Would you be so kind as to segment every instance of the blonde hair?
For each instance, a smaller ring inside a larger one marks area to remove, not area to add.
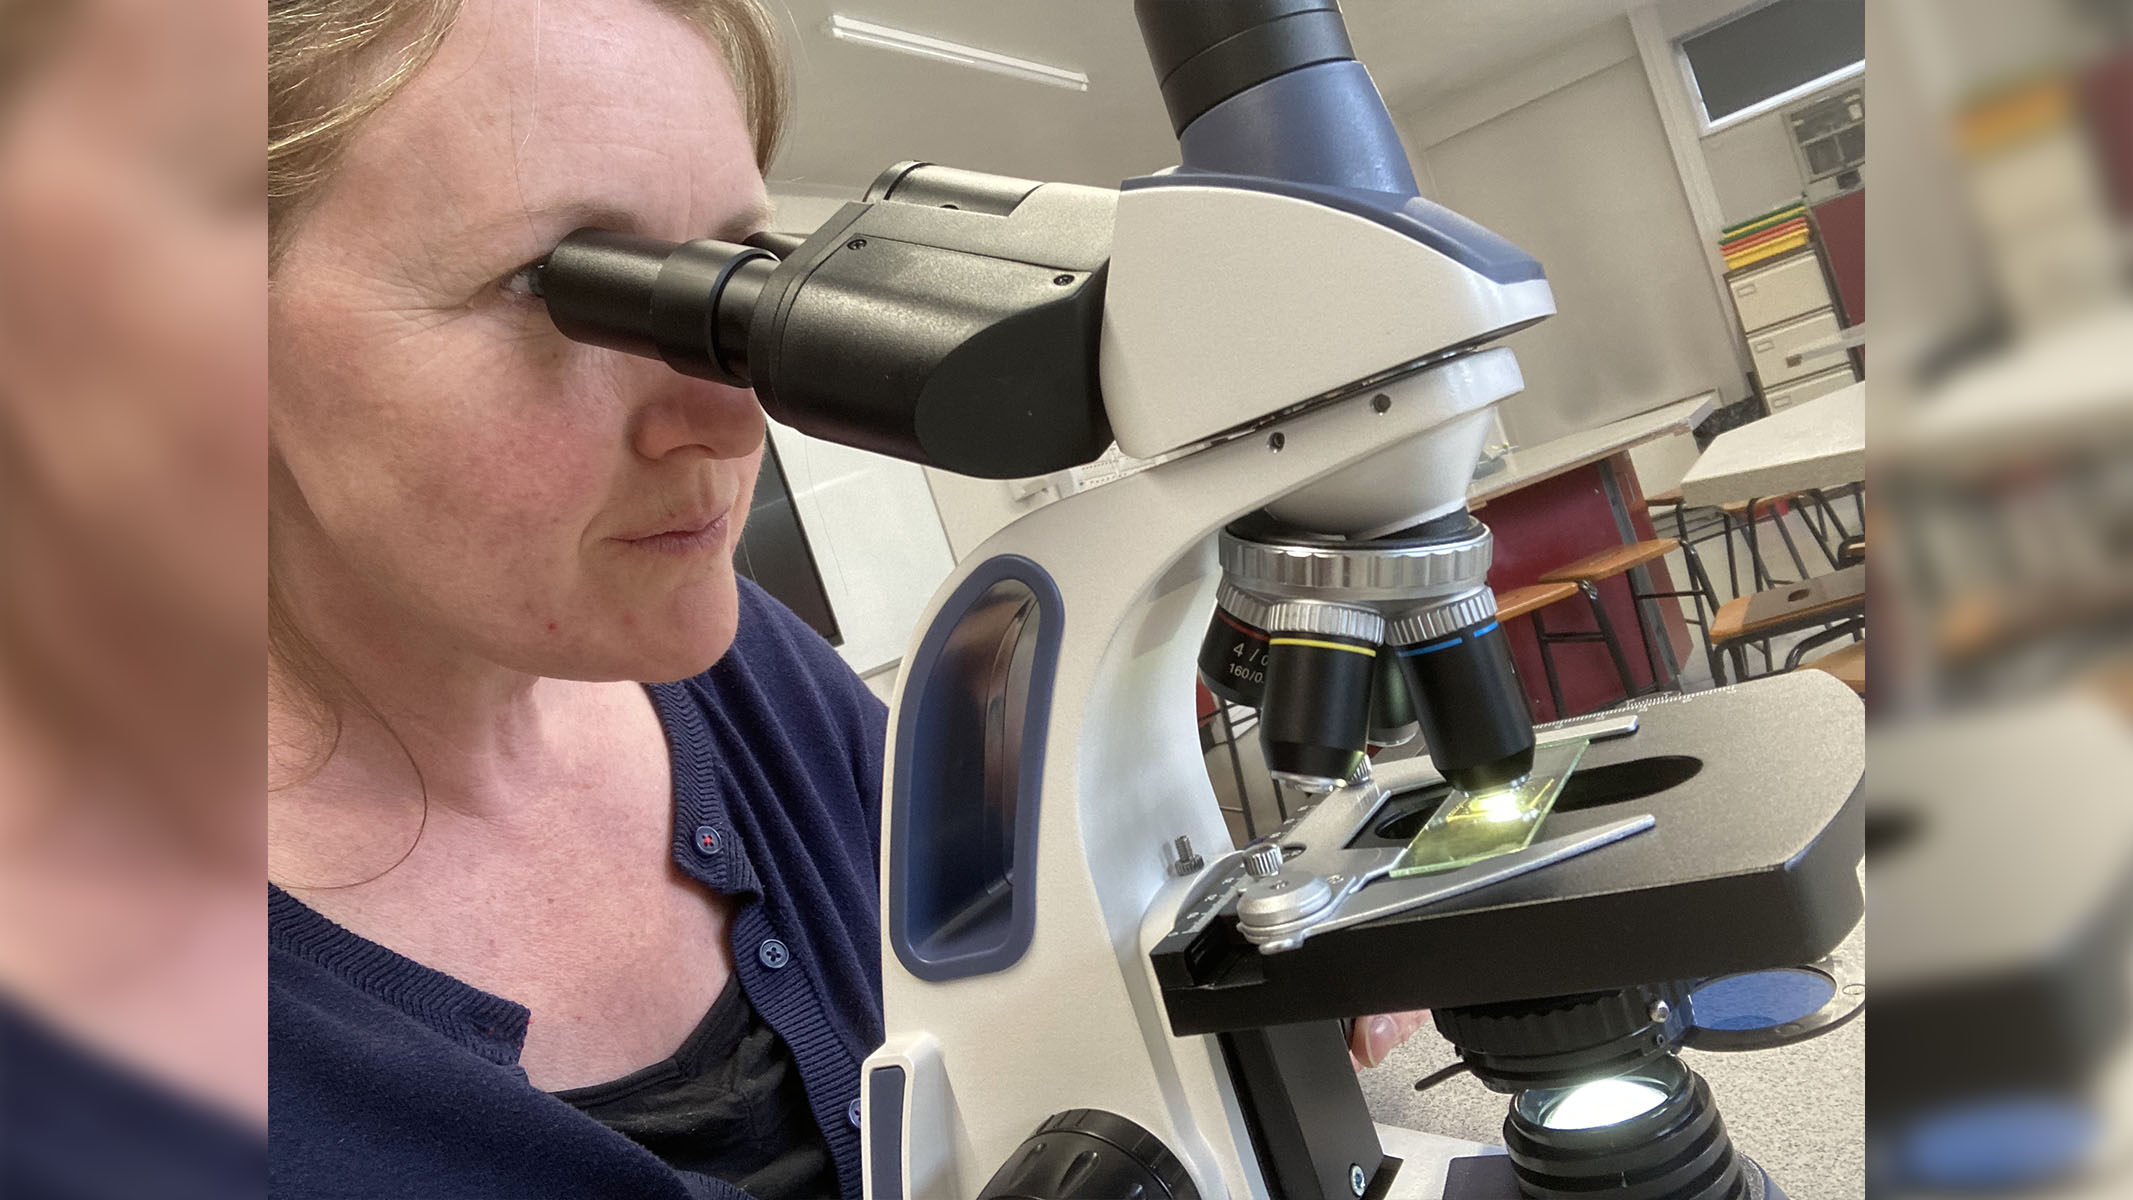
[[[431,60],[456,19],[461,0],[269,0],[268,142],[269,266],[278,263],[305,207],[329,182],[337,159],[366,119],[396,95]],[[759,169],[767,169],[774,156],[789,106],[787,70],[777,23],[761,0],[649,0],[697,27],[723,54],[749,128]]]
[[[268,0],[268,175],[269,275],[284,253],[306,209],[331,182],[336,163],[367,118],[384,106],[430,62],[455,22],[462,0]],[[722,53],[748,125],[758,168],[766,170],[776,151],[788,110],[788,74],[777,23],[761,0],[648,0],[694,25]],[[317,726],[322,739],[296,778],[321,768],[337,746],[342,710],[360,708],[392,733],[391,727],[295,623],[277,569],[269,526],[267,640],[270,689]]]

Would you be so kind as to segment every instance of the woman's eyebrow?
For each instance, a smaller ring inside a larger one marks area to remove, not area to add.
[[[768,228],[775,213],[774,204],[766,197],[756,197],[744,210],[728,220],[713,236],[726,241],[738,241]]]
[[[629,207],[596,201],[573,200],[523,206],[487,219],[450,224],[421,239],[422,243],[437,248],[430,253],[481,256],[526,254],[545,251],[549,246],[530,243],[553,243],[576,229],[595,228],[621,233],[668,238],[710,238],[736,242],[765,228],[773,210],[767,199],[759,197],[711,229],[673,229],[655,224]]]
[[[573,201],[528,208],[512,224],[522,221],[545,237],[551,234],[558,237],[580,228],[598,228],[616,232],[650,235],[654,232],[640,215],[622,207],[594,202]],[[767,198],[759,197],[750,201],[746,207],[707,230],[657,231],[660,236],[708,237],[728,241],[738,241],[767,227],[774,210]]]

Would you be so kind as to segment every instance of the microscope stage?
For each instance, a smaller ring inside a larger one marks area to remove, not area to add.
[[[1292,948],[1264,952],[1240,932],[1233,909],[1162,939],[1152,953],[1173,1030],[1181,1036],[1347,1016],[1545,997],[1811,962],[1836,947],[1864,911],[1857,871],[1863,848],[1863,708],[1846,687],[1824,674],[1812,671],[1640,705],[1636,734],[1592,743],[1538,835],[1551,840],[1649,813],[1652,828],[1548,866],[1420,908],[1310,936]],[[1399,764],[1380,773],[1389,792],[1347,848],[1362,850],[1402,845],[1443,789],[1401,785]],[[1375,880],[1361,894],[1406,881]]]

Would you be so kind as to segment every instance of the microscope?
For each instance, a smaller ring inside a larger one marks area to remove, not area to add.
[[[886,1041],[867,1059],[862,1087],[866,1195],[879,1198],[1259,1197],[1781,1197],[1777,1186],[1731,1143],[1708,1086],[1679,1059],[1698,980],[1818,959],[1861,917],[1860,705],[1836,680],[1812,672],[1537,729],[1529,718],[1487,582],[1491,534],[1464,506],[1493,405],[1523,386],[1512,351],[1490,344],[1555,312],[1541,264],[1502,238],[1422,197],[1376,87],[1353,53],[1336,0],[1136,0],[1135,11],[1181,148],[1179,166],[1107,190],[903,162],[809,235],[675,245],[595,229],[571,233],[545,262],[536,285],[563,333],[756,391],[770,416],[811,435],[974,477],[1031,477],[1093,461],[1111,445],[1154,466],[1023,515],[958,564],[923,618],[891,704],[882,877]],[[1511,1097],[1503,1150],[1373,1123],[1346,1053],[1342,1019],[1425,1007],[1481,1081]],[[1193,728],[1195,677],[1228,702],[1256,707],[1269,770],[1310,799],[1267,839],[1204,860],[1194,848],[1230,845]],[[1372,769],[1365,749],[1419,737],[1428,754]]]

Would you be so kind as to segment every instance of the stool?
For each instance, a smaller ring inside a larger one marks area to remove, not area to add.
[[[1497,594],[1497,621],[1502,622],[1531,615],[1545,678],[1557,719],[1569,716],[1550,647],[1555,644],[1600,642],[1605,645],[1625,692],[1634,696],[1636,686],[1617,636],[1595,590],[1575,582],[1543,582]],[[1550,632],[1546,627],[1540,610],[1583,593],[1591,603],[1597,625],[1597,631]]]
[[[1788,656],[1785,670],[1795,669],[1806,651],[1843,635],[1863,633],[1865,604],[1866,568],[1862,564],[1803,581],[1736,598],[1722,606],[1713,620],[1708,634],[1713,651],[1725,650],[1733,662],[1739,683],[1749,678],[1743,646],[1749,642],[1766,642],[1776,635],[1822,626],[1835,626],[1797,645]],[[1766,667],[1770,659],[1765,646]]]
[[[1646,503],[1655,521],[1670,509],[1676,528],[1676,536],[1689,576],[1694,615],[1687,619],[1697,626],[1705,641],[1707,662],[1714,681],[1723,677],[1719,656],[1709,646],[1709,622],[1721,603],[1716,594],[1715,586],[1697,548],[1699,543],[1718,537],[1724,537],[1731,593],[1737,595],[1739,591],[1736,560],[1731,538],[1731,518],[1720,508],[1690,508],[1683,503],[1679,487],[1646,497]]]
[[[1596,614],[1605,614],[1596,585],[1601,581],[1628,574],[1664,557],[1679,547],[1677,539],[1662,537],[1608,548],[1541,575],[1542,582],[1572,582],[1587,594]],[[1678,674],[1670,669],[1671,651],[1667,655],[1670,665],[1662,665],[1658,642],[1664,635],[1663,621],[1658,639],[1652,635],[1646,604],[1653,600],[1700,595],[1694,590],[1645,591],[1639,588],[1634,577],[1624,579],[1635,607],[1653,682],[1652,690],[1668,689],[1678,683]],[[1629,687],[1630,695],[1641,694],[1637,688]]]
[[[1804,499],[1815,499],[1828,520],[1836,516],[1825,500],[1806,492],[1796,492],[1782,495],[1728,503],[1720,506],[1727,518],[1742,520],[1750,554],[1754,587],[1758,590],[1776,587],[1781,583],[1767,568],[1760,552],[1757,526],[1762,517],[1771,515],[1801,580],[1808,578],[1809,572],[1797,544],[1785,522],[1780,505],[1789,505],[1801,512],[1803,521],[1807,521]],[[1809,531],[1815,533],[1817,544],[1834,568],[1840,565],[1824,534],[1808,521]]]
[[[1803,494],[1813,502],[1815,512],[1819,512],[1821,519],[1818,523],[1812,517],[1809,509],[1803,508],[1802,513],[1823,543],[1826,555],[1833,543],[1841,549],[1843,544],[1863,535],[1865,523],[1864,498],[1864,483],[1856,482],[1831,489],[1809,489]],[[1855,534],[1838,514],[1834,502],[1846,496],[1853,498],[1859,533]]]

